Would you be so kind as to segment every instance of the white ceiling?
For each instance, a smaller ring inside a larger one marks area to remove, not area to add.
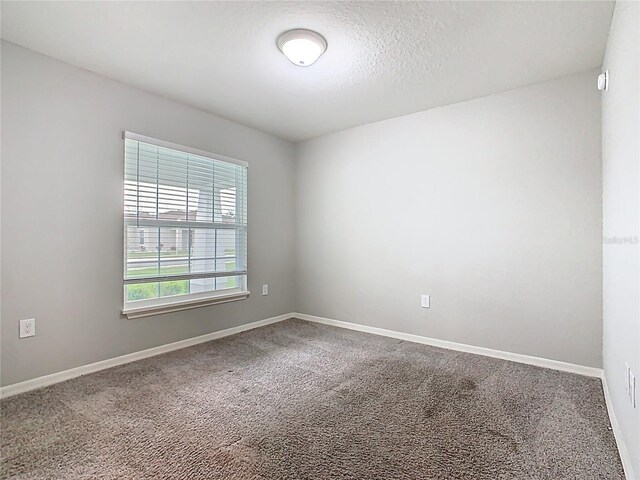
[[[595,68],[601,66],[614,3],[608,2],[208,2],[26,2],[2,1],[2,37],[6,40],[89,70],[279,136],[297,141],[358,125],[452,103]],[[328,40],[328,50],[311,68],[294,67],[276,48],[276,38],[282,31],[301,27],[316,30]]]

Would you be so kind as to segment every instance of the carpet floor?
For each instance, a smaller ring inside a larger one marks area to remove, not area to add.
[[[280,323],[96,373],[1,401],[2,455],[1,478],[38,479],[551,479],[623,479],[623,471],[609,424],[600,380],[291,319]]]

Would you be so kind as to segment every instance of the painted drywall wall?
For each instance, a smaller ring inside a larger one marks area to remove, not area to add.
[[[298,145],[296,163],[292,144],[70,66],[10,44],[2,43],[2,385],[7,384],[295,310],[311,314],[481,346],[600,367],[600,318],[601,300],[599,95],[592,90],[595,71],[346,131]],[[122,154],[121,131],[125,129],[250,161],[249,283],[254,294],[247,301],[132,321],[121,319],[121,242]],[[18,319],[37,317],[38,336],[23,340],[17,338]],[[432,294],[432,309],[419,309],[419,294]],[[269,297],[255,295],[262,283],[270,283]]]
[[[8,43],[2,42],[1,248],[2,300],[1,312],[2,358],[2,386],[108,358],[290,312],[294,309],[293,262],[293,146],[283,140],[110,80]],[[135,320],[121,319],[123,234],[122,217],[123,191],[123,129],[249,162],[249,211],[248,262],[250,298],[244,301]],[[18,320],[33,317],[37,319],[36,337],[18,340]],[[261,296],[261,284],[269,284],[269,296]]]
[[[597,71],[582,74],[356,128],[297,144],[296,181],[297,217],[297,311],[371,326],[594,367],[601,367],[602,310],[601,201],[601,101],[595,86]],[[431,309],[421,309],[420,294],[431,294]]]
[[[627,471],[629,478],[640,478],[640,405],[634,409],[628,397],[625,382],[625,361],[636,376],[638,400],[640,404],[640,274],[639,254],[640,188],[640,3],[618,1],[615,8],[603,66],[610,71],[610,87],[602,95],[603,186],[603,363],[613,409],[633,465],[634,477]]]

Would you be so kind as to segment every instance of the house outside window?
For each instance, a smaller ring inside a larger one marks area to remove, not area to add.
[[[124,314],[131,318],[247,298],[247,164],[237,160],[125,132],[124,255]]]

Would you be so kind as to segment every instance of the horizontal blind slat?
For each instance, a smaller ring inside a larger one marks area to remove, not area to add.
[[[247,274],[246,270],[238,270],[240,271],[235,271],[203,273],[184,275],[171,275],[135,278],[128,278],[124,279],[125,285],[152,282],[159,282],[177,280],[206,279],[204,278],[222,278],[232,276],[245,275]]]

